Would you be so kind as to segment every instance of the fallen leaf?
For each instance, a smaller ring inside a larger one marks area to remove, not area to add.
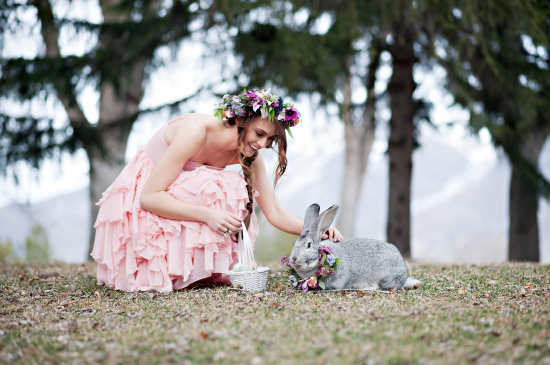
[[[466,290],[465,288],[461,288],[458,290],[458,294],[461,295],[462,295],[466,294]]]
[[[283,308],[284,307],[280,304],[275,302],[271,302],[270,305],[270,307],[275,309],[279,309],[279,310]]]
[[[47,278],[56,277],[60,275],[58,272],[46,272],[48,273],[43,273],[38,275],[39,278]]]
[[[68,326],[68,330],[70,333],[74,332],[78,329],[79,325],[78,321],[75,319],[73,319],[69,321]]]
[[[208,337],[208,334],[202,331],[198,334],[200,334],[201,338],[205,340],[208,339],[209,335]]]
[[[356,292],[356,296],[358,297],[362,297],[368,294],[367,293],[367,292],[363,290],[359,290]]]

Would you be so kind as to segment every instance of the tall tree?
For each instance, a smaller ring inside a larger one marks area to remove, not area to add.
[[[451,10],[450,1],[422,1],[400,0],[397,6],[395,2],[382,4],[380,13],[382,34],[387,35],[383,40],[383,49],[388,51],[392,58],[392,74],[387,89],[390,102],[390,133],[388,141],[389,171],[388,213],[387,224],[387,240],[395,245],[405,257],[411,254],[411,187],[413,163],[413,153],[418,144],[416,137],[416,126],[421,119],[430,122],[429,112],[432,105],[424,100],[415,97],[416,83],[414,79],[415,68],[421,65],[427,70],[431,69],[434,49],[434,40],[437,27]]]
[[[291,2],[274,2],[281,5],[275,8],[287,9],[283,4],[292,4],[290,10],[279,13],[275,12],[269,17],[271,24],[256,23],[251,29],[246,24],[237,35],[236,52],[243,56],[243,73],[249,76],[251,85],[264,85],[270,83],[285,89],[293,95],[300,93],[319,94],[324,104],[334,103],[338,106],[340,117],[344,124],[345,136],[345,166],[342,188],[342,197],[338,225],[342,233],[347,236],[352,235],[360,191],[367,166],[369,156],[374,139],[376,94],[374,88],[378,68],[380,63],[381,45],[378,34],[371,36],[377,29],[373,23],[376,13],[368,3],[354,0],[350,1],[323,2],[299,0]],[[314,31],[317,19],[324,14],[330,14],[332,21],[326,32],[320,35]],[[305,10],[309,17],[300,24],[288,19],[290,14]],[[358,104],[353,101],[359,83],[367,95],[362,103]],[[369,49],[358,47],[358,42],[366,39],[369,34]],[[361,67],[367,57],[367,67]]]
[[[25,24],[22,18],[32,13],[39,24],[45,52],[31,59],[20,57],[6,57],[1,60],[0,96],[21,101],[54,97],[60,101],[67,115],[67,122],[61,123],[48,116],[0,114],[0,171],[6,171],[6,167],[19,161],[27,161],[35,167],[39,166],[41,161],[59,151],[73,152],[80,148],[85,149],[90,165],[90,194],[92,223],[96,218],[99,207],[94,204],[100,199],[101,194],[116,177],[125,164],[124,157],[129,134],[136,119],[144,112],[139,106],[144,93],[144,83],[151,72],[160,65],[156,52],[161,46],[175,46],[192,34],[191,26],[193,22],[207,26],[212,23],[213,12],[210,8],[203,9],[200,1],[174,1],[170,3],[153,0],[100,0],[99,4],[103,19],[99,24],[55,16],[50,0],[17,1],[7,0],[0,5],[0,31],[4,34],[21,31]],[[68,54],[63,52],[60,34],[63,30],[80,34],[85,33],[96,40],[85,54]],[[99,95],[99,117],[97,121],[89,120],[83,112],[79,97],[83,85],[94,85]],[[90,241],[90,251],[94,233],[93,229]],[[79,4],[68,2],[72,7]]]
[[[395,16],[389,19],[388,29],[393,39],[387,45],[387,49],[392,57],[392,66],[393,72],[388,85],[388,94],[390,98],[390,108],[391,112],[390,125],[390,133],[388,141],[389,169],[389,185],[387,231],[387,240],[395,245],[404,256],[410,255],[410,209],[412,170],[413,166],[412,157],[415,144],[414,130],[415,103],[413,94],[417,86],[413,76],[414,67],[418,60],[414,47],[418,34],[418,26],[415,22],[415,18],[411,16],[412,8],[412,2],[408,0],[403,0],[397,8],[401,9]]]
[[[496,2],[481,2],[469,7],[461,6],[453,10],[455,27],[447,29],[444,34],[448,47],[440,62],[446,66],[449,77],[448,88],[455,94],[457,102],[468,108],[471,114],[471,124],[474,131],[485,127],[491,134],[493,143],[504,151],[508,157],[512,167],[509,191],[509,242],[508,259],[514,261],[540,261],[538,222],[537,218],[538,202],[541,196],[550,197],[550,184],[541,173],[538,164],[541,150],[550,133],[550,113],[547,106],[550,95],[549,47],[550,43],[550,4],[546,1],[531,0],[522,2],[508,0]]]

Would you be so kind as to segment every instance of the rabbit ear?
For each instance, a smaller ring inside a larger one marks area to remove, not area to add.
[[[308,207],[308,208],[305,215],[304,224],[302,232],[302,234],[305,234],[305,231],[311,231],[313,228],[316,222],[319,215],[320,207],[318,204],[313,204]]]
[[[319,215],[317,224],[316,229],[316,233],[320,235],[322,238],[322,234],[329,228],[335,217],[339,208],[339,206],[337,205],[333,205]]]

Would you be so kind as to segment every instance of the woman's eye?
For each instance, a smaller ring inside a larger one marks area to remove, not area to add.
[[[258,132],[256,132],[257,136],[260,137],[262,136],[262,133]]]

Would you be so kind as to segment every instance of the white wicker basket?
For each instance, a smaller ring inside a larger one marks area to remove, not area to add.
[[[232,270],[228,271],[227,274],[229,277],[233,286],[236,288],[254,292],[264,291],[266,287],[268,277],[269,269],[268,267],[257,267],[257,270],[244,271],[236,272]]]
[[[253,270],[241,271],[230,270],[226,273],[229,277],[233,286],[236,288],[254,292],[266,290],[265,289],[268,277],[269,269],[268,267],[258,267],[254,259],[253,249],[244,222],[242,224],[242,234],[239,234],[239,240],[237,248],[237,254],[239,263],[249,266]]]

